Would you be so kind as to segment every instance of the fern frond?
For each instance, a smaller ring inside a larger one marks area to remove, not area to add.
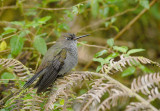
[[[109,83],[101,83],[99,86],[95,87],[94,87],[86,93],[76,98],[78,101],[78,102],[83,104],[81,110],[82,111],[86,111],[87,107],[88,109],[91,104],[96,104],[97,102],[100,103],[101,102],[101,98],[104,94],[108,92],[109,93],[111,93],[109,89],[110,88],[115,86],[115,84]]]
[[[34,89],[31,89],[27,92],[21,92],[23,93],[17,96],[12,96],[14,97],[10,98],[10,101],[9,99],[10,103],[9,105],[5,104],[9,107],[7,108],[11,108],[13,110],[19,110],[17,109],[25,110],[29,110],[31,109],[35,111],[40,111],[41,109],[41,108],[40,104],[44,102],[44,98],[42,98],[34,93],[36,92],[32,90]]]
[[[100,104],[98,108],[98,111],[103,110],[101,111],[106,111],[106,109],[110,109],[112,105],[112,107],[113,107],[117,105],[119,99],[122,103],[122,101],[126,101],[127,100],[129,95],[128,95],[126,91],[124,91],[116,89],[111,89],[111,94],[110,92],[111,95]]]
[[[127,63],[129,66],[137,65],[138,63],[145,64],[153,64],[159,67],[160,67],[160,64],[156,62],[151,61],[151,60],[144,57],[137,57],[133,56],[125,57],[121,56],[119,61],[115,62],[112,60],[114,59],[110,60],[110,63],[108,67],[107,64],[104,65],[102,69],[102,72],[107,74],[111,73],[109,74],[112,74],[112,71],[116,70],[117,71],[121,71],[122,73],[123,69],[121,68],[126,67]]]
[[[90,74],[78,74],[75,73],[71,74],[59,79],[57,79],[54,86],[59,89],[56,90],[55,92],[54,87],[49,97],[47,104],[45,105],[45,109],[46,111],[54,109],[54,103],[57,101],[55,100],[59,98],[58,97],[62,96],[63,97],[65,96],[67,99],[69,95],[74,93],[70,93],[72,87],[79,86],[81,85],[84,80],[91,79],[92,75]]]
[[[151,107],[147,107],[149,106],[140,102],[131,102],[130,105],[127,106],[125,111],[151,111],[153,110],[149,108]]]
[[[13,65],[13,70],[19,78],[23,79],[27,79],[29,75],[33,75],[33,71],[22,64],[22,63],[15,59],[0,59],[0,65],[2,65],[4,67],[12,67]]]
[[[98,87],[102,82],[103,84],[103,80],[105,80],[105,78],[102,78],[94,80],[94,82],[89,85],[91,85],[93,89]],[[91,88],[91,90],[92,90],[92,89]]]
[[[149,98],[148,101],[152,101],[156,99],[156,98],[160,99],[160,92],[159,92],[157,87],[153,89],[152,88],[151,93],[148,97]]]
[[[111,105],[111,103],[114,107],[121,96],[123,97],[121,98],[126,97],[128,97],[128,93],[123,93],[126,91],[121,91],[121,89],[119,89],[118,85],[113,83],[109,81],[106,83],[105,84],[103,80],[106,80],[103,78],[99,78],[101,79],[97,79],[92,86],[92,89],[91,89],[86,93],[76,98],[75,108],[77,108],[76,105],[78,104],[82,104],[78,106],[80,106],[79,111],[85,111],[90,109],[90,111],[93,106],[94,108],[94,109],[98,107],[100,111],[100,109],[105,109],[104,107],[106,103],[103,102],[102,101],[102,97],[103,95],[108,93],[109,95],[109,96],[106,100],[105,102],[106,102],[108,98],[108,102],[109,101],[113,100],[112,101],[109,105]],[[112,96],[114,92],[114,94],[116,95]],[[98,105],[98,104],[100,104],[99,108]],[[117,96],[117,100],[116,102],[116,98]]]
[[[160,85],[160,74],[158,73],[150,73],[152,74],[147,74],[143,76],[139,77],[137,78],[139,79],[134,79],[131,85],[131,89],[136,92],[142,91],[141,92],[146,95],[151,94],[150,90],[148,89],[150,88],[154,88],[156,84],[157,85]]]

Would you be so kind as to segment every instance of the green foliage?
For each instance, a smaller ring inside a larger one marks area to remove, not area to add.
[[[135,73],[136,69],[134,66],[130,66],[132,67],[129,67],[125,70],[123,71],[121,76],[124,77],[132,75]]]
[[[96,17],[98,15],[99,5],[98,0],[91,0],[91,10],[93,17]]]
[[[151,8],[149,6],[149,0],[139,0],[140,5],[147,9]]]
[[[123,46],[118,47],[120,46],[113,46],[113,49],[120,52],[125,53],[127,52],[128,48],[129,47]]]
[[[103,50],[99,52],[94,55],[94,57],[98,57],[103,55],[107,53],[107,50]]]
[[[87,1],[81,0],[70,1],[64,0],[44,0],[40,1],[36,0],[31,1],[23,0],[12,1],[12,3],[8,0],[2,0],[0,4],[2,12],[0,15],[1,19],[0,24],[1,25],[0,32],[0,54],[1,58],[12,58],[17,59],[27,66],[21,69],[22,65],[18,66],[16,62],[11,60],[11,63],[7,61],[0,61],[1,64],[0,69],[0,88],[1,89],[0,97],[4,97],[8,94],[8,90],[14,92],[22,88],[25,83],[33,74],[30,74],[26,67],[31,68],[36,70],[38,65],[45,54],[47,50],[47,44],[49,48],[54,40],[55,42],[63,33],[70,32],[80,35],[81,34],[91,34],[92,38],[89,38],[77,44],[78,47],[83,46],[84,49],[88,48],[89,52],[86,53],[88,57],[93,57],[93,61],[89,62],[92,58],[88,59],[86,63],[83,64],[79,63],[76,69],[83,69],[106,73],[107,77],[109,71],[113,74],[118,74],[111,79],[117,80],[127,83],[127,88],[133,78],[135,78],[143,73],[153,73],[158,72],[155,66],[149,66],[144,64],[149,62],[145,59],[140,57],[137,59],[127,59],[133,55],[131,54],[138,55],[137,52],[143,52],[145,48],[147,51],[141,54],[143,54],[149,58],[158,56],[159,50],[156,43],[159,41],[159,27],[160,14],[159,7],[160,5],[158,1],[151,7],[149,6],[150,0],[91,0]],[[66,84],[73,85],[72,87],[68,87],[58,93],[55,98],[56,102],[49,105],[55,107],[54,111],[59,111],[64,110],[73,111],[71,104],[78,96],[90,94],[88,97],[91,98],[89,103],[96,105],[94,101],[98,101],[98,105],[101,105],[103,101],[107,98],[105,97],[100,98],[101,95],[95,96],[97,94],[104,94],[111,98],[115,94],[109,96],[109,92],[115,92],[117,85],[107,89],[112,91],[105,91],[107,82],[113,83],[108,80],[109,79],[99,81],[104,74],[102,74],[98,77],[87,78],[83,77],[79,77],[80,82],[76,81],[71,84],[74,73],[67,82],[54,89],[57,91],[64,87]],[[44,110],[47,104],[46,103],[51,96],[48,91],[39,95],[35,95],[36,89],[30,89],[20,96],[19,95],[14,97],[15,101],[7,101],[6,106],[2,111],[9,111],[18,108],[21,110]],[[125,27],[145,8],[150,13],[146,13],[136,20],[133,26]],[[115,37],[121,30],[127,28],[124,34],[120,36],[119,40],[114,41]],[[116,110],[125,110],[118,105]],[[64,83],[66,81],[66,77],[64,77],[60,83]],[[110,105],[106,104],[111,107],[113,102],[114,101],[109,101]],[[5,90],[4,91],[3,84],[9,89]],[[63,97],[63,93],[67,97],[67,101]],[[138,101],[135,97],[131,97],[134,101]],[[137,47],[142,47],[143,49],[134,49]],[[7,64],[12,65],[11,70],[9,67]],[[152,77],[150,75],[148,79],[149,81]],[[96,90],[96,93],[90,93],[95,90]],[[100,93],[98,93],[99,90],[104,90]],[[39,53],[43,55],[39,58]],[[16,67],[12,69],[14,63]],[[146,95],[145,99],[149,96],[153,95]],[[34,98],[37,96],[39,97],[38,99]],[[151,52],[154,48],[154,53]],[[85,102],[89,99],[87,98],[84,102]],[[67,107],[66,110],[62,108]],[[155,103],[151,104],[156,106]],[[112,38],[107,40],[106,38]],[[122,44],[123,46],[116,44]],[[81,57],[81,51],[79,55]],[[106,106],[102,107],[106,109]],[[139,89],[144,89],[140,87]],[[123,94],[121,93],[117,95]]]
[[[131,54],[143,51],[145,51],[145,49],[132,49],[128,51],[127,54],[127,55],[131,55]]]
[[[152,15],[153,16],[158,20],[160,20],[160,14],[158,8],[159,10],[159,4],[156,4],[149,10]]]
[[[36,49],[37,50],[43,55],[47,52],[47,48],[45,40],[39,36],[36,36],[34,40],[34,43],[33,44]]]
[[[144,73],[154,73],[154,71],[153,70],[148,68],[147,66],[141,64],[138,66],[143,72]]]
[[[114,39],[112,38],[107,40],[107,43],[111,48],[114,44]]]
[[[17,55],[21,52],[22,49],[24,44],[25,38],[21,36],[13,36],[10,41],[11,49],[11,54],[16,56]]]
[[[72,14],[76,14],[75,15],[79,13],[78,8],[77,6],[74,6],[72,12],[74,13]]]
[[[7,47],[7,43],[4,41],[3,40],[0,44],[0,51],[2,51],[6,49]]]
[[[135,53],[144,51],[144,49],[130,49],[129,51],[127,46],[115,46],[114,43],[114,39],[110,38],[112,39],[108,39],[107,41],[107,45],[110,47],[110,51],[112,48],[113,52],[114,53],[109,54],[106,58],[99,57],[105,54],[108,54],[108,51],[107,50],[103,50],[99,52],[97,52],[94,56],[93,61],[100,62],[98,63],[102,64],[97,67],[96,72],[99,72],[102,68],[102,67],[105,63],[109,64],[110,60],[115,58],[122,54],[124,55],[122,56],[128,56]],[[122,72],[122,77],[128,76],[134,74],[135,70],[136,70],[135,67],[129,67],[128,69],[124,70],[123,74]],[[148,70],[146,66],[146,70],[145,68],[143,69],[141,69],[145,72],[151,72],[149,71]],[[139,64],[137,63],[136,63],[138,67]],[[143,67],[140,65],[139,68]]]
[[[38,21],[38,23],[39,25],[44,24],[49,20],[51,19],[51,16],[45,16],[47,17],[40,18]]]
[[[93,61],[99,62],[101,65],[97,67],[96,72],[99,72],[103,65],[103,64],[108,63],[109,63],[110,60],[117,57],[118,55],[119,57],[119,53],[115,52],[116,53],[113,53],[109,55],[105,58],[93,58]],[[104,54],[104,53],[103,52],[103,54]]]
[[[86,41],[81,41],[81,43],[77,43],[77,47],[84,46],[82,45],[87,43],[87,41]]]
[[[5,72],[1,74],[1,77],[0,77],[1,79],[4,79],[4,80],[0,81],[0,83],[2,82],[2,83],[8,83],[9,82],[9,79],[15,79],[15,76],[12,73],[9,73],[9,72]],[[6,80],[5,80],[6,79]]]
[[[4,29],[4,33],[3,31],[2,36],[8,34],[18,31],[17,30],[16,28],[7,27],[5,28]]]

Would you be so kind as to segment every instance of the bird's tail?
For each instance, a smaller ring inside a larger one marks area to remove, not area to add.
[[[27,81],[23,87],[25,89],[31,85],[37,78],[44,74],[45,70],[44,72],[45,69],[37,73],[31,78]]]

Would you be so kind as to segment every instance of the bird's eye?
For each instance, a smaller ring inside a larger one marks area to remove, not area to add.
[[[68,37],[65,39],[70,40],[70,38]]]

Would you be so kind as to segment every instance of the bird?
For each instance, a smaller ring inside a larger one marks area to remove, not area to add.
[[[40,92],[45,92],[48,87],[56,81],[56,80],[59,76],[63,76],[68,72],[70,71],[77,65],[78,61],[78,55],[77,44],[77,40],[83,37],[85,37],[89,35],[89,34],[76,37],[76,35],[71,33],[67,33],[67,34],[63,36],[58,40],[56,42],[54,45],[50,47],[44,56],[41,63],[33,77],[32,77],[27,81],[23,87],[25,89],[31,85],[38,77],[39,79],[36,83],[34,87],[35,88],[37,88],[37,94],[42,93]]]

